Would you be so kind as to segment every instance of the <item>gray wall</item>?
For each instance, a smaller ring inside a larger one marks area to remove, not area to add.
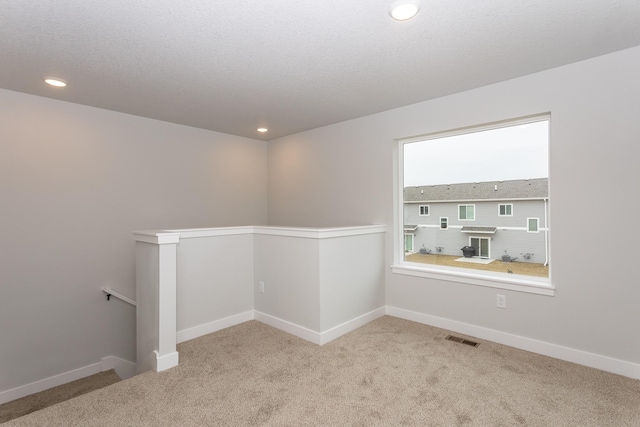
[[[207,227],[266,223],[266,143],[4,90],[0,90],[0,189],[2,234],[0,239],[0,391],[9,389],[98,362],[103,356],[112,355],[135,362],[135,309],[113,298],[108,304],[100,287],[110,286],[128,296],[135,297],[134,241],[132,231],[142,229]]]
[[[253,235],[248,233],[238,235],[190,238],[181,237],[177,255],[177,331],[181,332],[253,310],[254,306],[253,289],[254,278]]]
[[[255,310],[315,332],[321,332],[320,281],[320,243],[318,239],[295,238],[287,236],[256,234],[254,238],[254,275],[255,281],[262,281],[265,285],[265,293],[255,292],[254,297],[254,306]]]
[[[508,298],[508,309],[496,309],[496,289],[394,274],[387,268],[386,287],[387,305],[543,341],[639,364],[640,289],[635,264],[626,261],[640,240],[640,231],[629,221],[603,228],[595,220],[602,212],[617,208],[624,212],[637,212],[640,208],[640,193],[636,188],[640,178],[637,155],[640,126],[640,46],[605,56],[520,78],[271,141],[269,145],[269,223],[310,226],[380,223],[392,230],[394,177],[393,140],[423,134],[547,112],[551,112],[550,176],[551,276],[557,291],[553,297],[501,290]],[[387,237],[387,267],[393,263],[391,230]],[[576,213],[578,208],[590,206],[597,211],[595,215]]]

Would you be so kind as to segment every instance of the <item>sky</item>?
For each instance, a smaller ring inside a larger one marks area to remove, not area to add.
[[[549,121],[543,121],[478,132],[404,144],[404,186],[415,186],[503,180],[540,178],[548,177],[548,157]]]

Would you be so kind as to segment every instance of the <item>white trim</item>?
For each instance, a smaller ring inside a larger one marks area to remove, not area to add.
[[[386,226],[382,225],[369,225],[365,226],[358,226],[315,228],[292,227],[262,226],[221,227],[213,228],[160,230],[134,231],[135,241],[158,244],[171,243],[178,243],[180,239],[198,238],[248,234],[271,235],[294,237],[322,239],[360,235],[382,233],[386,231]]]
[[[179,365],[179,355],[177,351],[174,351],[161,356],[157,350],[154,350],[155,356],[155,364],[154,371],[159,372],[164,371]]]
[[[171,232],[179,233],[181,239],[207,237],[228,236],[233,235],[254,234],[254,226],[240,226],[238,227],[205,228],[199,229],[187,229],[167,230]]]
[[[316,332],[309,329],[267,314],[255,310],[255,320],[259,321],[282,331],[318,345],[323,345],[332,341],[352,331],[357,329],[374,320],[386,314],[386,307],[382,307],[348,321],[323,332]]]
[[[255,320],[259,321],[275,328],[313,343],[319,345],[322,343],[322,338],[320,333],[313,331],[309,329],[284,320],[278,318],[255,310]]]
[[[135,241],[147,243],[160,245],[164,244],[179,243],[180,234],[179,233],[163,231],[159,230],[149,230],[147,231],[137,231],[133,233],[134,235]]]
[[[135,373],[135,363],[113,356],[106,356],[99,362],[56,375],[8,390],[0,392],[0,405],[35,393],[36,393],[80,379],[111,369],[115,369],[118,375],[124,379],[132,377]]]
[[[420,142],[434,139],[438,139],[467,134],[480,132],[495,129],[499,129],[513,126],[522,125],[551,120],[551,114],[548,112],[512,119],[507,119],[479,125],[472,125],[449,130],[447,131],[438,131],[410,137],[396,139],[396,141],[402,144],[416,142]]]
[[[112,369],[114,369],[120,378],[124,380],[132,377],[137,374],[137,367],[136,363],[120,358],[116,356],[107,356],[102,359],[102,371],[106,371]]]
[[[427,204],[438,203],[454,203],[487,202],[522,201],[540,201],[547,200],[549,197],[525,197],[514,199],[514,197],[500,198],[490,198],[484,199],[480,198],[466,199],[457,199],[441,200],[433,199],[414,201],[403,201],[404,204],[422,204],[429,203]]]
[[[509,346],[516,348],[582,365],[635,379],[640,379],[640,364],[635,363],[567,347],[547,342],[508,333],[475,325],[389,306],[386,307],[388,315],[471,336]]]
[[[506,226],[499,226],[498,225],[497,230],[501,230],[506,231],[508,230],[513,231],[527,231],[527,227]],[[538,230],[543,231],[549,231],[548,227],[541,227],[539,226]]]
[[[440,217],[439,220],[439,224],[436,226],[441,230],[447,230],[451,228],[451,225],[449,224],[448,217]],[[446,220],[446,227],[443,228],[442,225],[442,221],[443,219]]]
[[[361,235],[383,233],[387,230],[385,225],[369,225],[367,226],[339,227],[331,228],[306,228],[284,227],[276,227],[260,226],[254,227],[254,233],[261,235],[269,235],[308,238],[323,239]]]
[[[526,229],[527,233],[539,233],[540,231],[540,221],[539,217],[528,217],[527,220],[527,224]],[[532,220],[536,220],[536,229],[535,231],[531,231],[529,225],[529,221]]]
[[[255,319],[254,311],[250,310],[245,312],[230,316],[190,328],[183,329],[176,332],[177,344],[206,335],[212,333]]]
[[[501,217],[512,217],[513,215],[513,203],[499,203],[498,206],[498,216]],[[505,212],[507,211],[506,206],[510,206],[510,213],[508,214],[501,214],[500,211],[501,206],[505,206]]]
[[[377,309],[346,322],[321,333],[320,336],[321,346],[359,328],[374,320],[378,319],[386,314],[386,307],[382,307]]]
[[[458,208],[457,210],[458,216],[458,220],[461,221],[475,221],[476,213],[476,205],[471,203],[467,204],[458,204]],[[470,206],[474,207],[473,208],[473,219],[464,218],[460,218],[460,207],[461,207],[464,206],[465,208],[465,216],[468,215],[467,208]]]
[[[505,231],[509,230],[510,231],[527,231],[527,227],[507,226],[496,226],[496,231],[500,230]],[[440,229],[440,223],[436,224],[421,224],[417,225],[417,228],[436,228]],[[459,225],[449,225],[447,229],[442,229],[440,230],[457,229],[461,229],[465,226]],[[539,227],[539,231],[549,231],[548,227]],[[473,231],[469,231],[475,233],[482,233],[484,232]],[[447,217],[439,217],[442,218],[449,218]],[[483,233],[488,233],[487,231]]]
[[[421,204],[417,207],[419,208],[418,216],[430,216],[430,208],[428,204]],[[426,209],[427,213],[425,214],[422,213],[423,209],[421,208],[426,207]]]
[[[391,267],[392,273],[439,280],[515,291],[550,296],[554,296],[556,290],[551,284],[549,280],[536,277],[503,273],[491,272],[490,273],[479,270],[474,270],[450,267],[427,266],[427,264],[420,264],[404,263],[402,264],[396,264]]]

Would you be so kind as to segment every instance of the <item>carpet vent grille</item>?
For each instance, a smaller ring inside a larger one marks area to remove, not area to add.
[[[467,345],[474,347],[478,347],[479,343],[469,340],[459,337],[451,335],[445,336],[445,340],[447,340]]]

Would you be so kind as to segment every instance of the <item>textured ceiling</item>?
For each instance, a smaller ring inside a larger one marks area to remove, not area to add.
[[[391,0],[269,0],[58,0],[54,1],[0,0],[0,88],[8,89],[258,139],[270,139],[446,95],[635,46],[640,45],[640,0],[422,0],[422,11],[411,21],[397,22],[387,14]],[[57,76],[71,83],[64,90],[45,86],[41,80],[46,76]],[[271,129],[267,135],[258,134],[255,129],[261,125]]]

